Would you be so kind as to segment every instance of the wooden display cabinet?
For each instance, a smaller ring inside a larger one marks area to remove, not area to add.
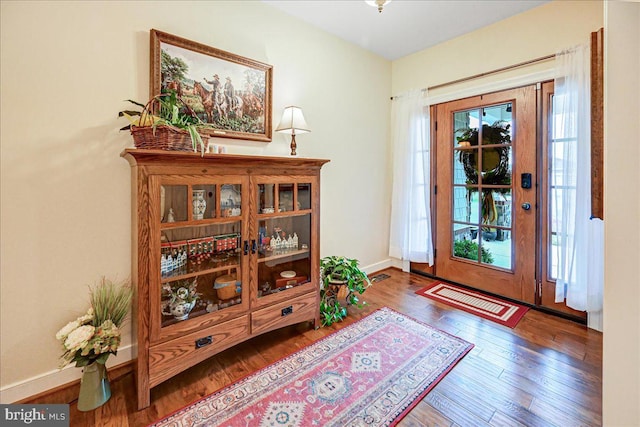
[[[132,276],[137,288],[134,322],[137,338],[137,357],[136,378],[139,409],[149,406],[151,388],[217,353],[259,334],[299,322],[309,321],[319,328],[319,214],[320,168],[328,160],[207,154],[155,150],[127,149],[121,154],[132,166]]]

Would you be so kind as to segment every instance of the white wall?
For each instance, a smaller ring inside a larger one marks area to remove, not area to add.
[[[59,343],[53,338],[57,330],[89,306],[87,287],[102,276],[125,278],[130,274],[130,171],[127,162],[118,157],[123,148],[133,145],[129,134],[116,130],[125,124],[117,118],[117,112],[128,106],[123,100],[131,98],[143,101],[148,97],[149,65],[149,29],[155,28],[269,64],[274,65],[274,128],[285,105],[301,105],[313,132],[297,137],[299,156],[331,159],[322,172],[321,255],[345,255],[360,259],[365,267],[387,261],[390,185],[387,165],[391,63],[317,30],[262,3],[253,1],[177,2],[107,2],[1,2],[1,175],[0,402],[11,402],[78,377],[80,370],[72,368],[58,373]],[[271,144],[219,139],[217,143],[227,145],[229,152],[288,156],[289,138],[275,133]],[[127,328],[122,350],[112,363],[131,359],[130,332]]]
[[[640,3],[609,1],[605,3],[605,155],[604,174],[605,258],[603,389],[603,426],[640,426],[640,196],[638,190],[640,186],[640,92]]]

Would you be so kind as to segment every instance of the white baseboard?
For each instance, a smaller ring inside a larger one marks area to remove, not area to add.
[[[63,385],[81,378],[82,369],[77,368],[73,365],[69,365],[61,370],[57,369],[46,372],[28,379],[4,386],[0,390],[0,404],[9,404],[27,398]],[[118,355],[109,357],[107,363],[107,367],[115,366],[129,361],[133,359],[133,355],[132,344],[118,348]]]
[[[361,267],[364,272],[368,274],[374,273],[385,269],[391,267],[396,267],[402,269],[402,261],[392,258],[390,258],[376,263]]]

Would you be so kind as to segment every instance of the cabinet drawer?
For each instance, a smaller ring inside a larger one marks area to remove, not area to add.
[[[151,347],[149,351],[150,379],[150,386],[152,387],[219,352],[249,338],[249,319],[246,315],[235,319],[207,328],[186,335]]]
[[[251,326],[251,333],[254,335],[262,333],[285,326],[316,318],[317,312],[319,310],[316,292],[311,294],[305,295],[277,304],[256,311],[252,313]]]

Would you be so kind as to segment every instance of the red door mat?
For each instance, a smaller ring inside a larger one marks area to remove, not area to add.
[[[424,296],[478,316],[512,328],[514,328],[528,310],[527,307],[484,294],[476,291],[441,282],[438,282],[416,291],[416,294]]]

